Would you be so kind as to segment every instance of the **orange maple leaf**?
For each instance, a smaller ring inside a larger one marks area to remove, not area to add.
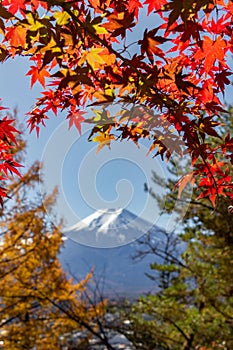
[[[25,47],[26,39],[26,35],[27,31],[26,28],[19,26],[13,26],[9,28],[7,28],[6,40],[8,40],[11,46],[16,48],[20,46],[23,47]]]
[[[30,3],[31,7],[37,10],[39,6],[40,6],[46,9],[47,8],[47,4],[43,1],[37,0],[31,0]]]
[[[37,80],[38,80],[43,87],[44,89],[45,87],[45,77],[50,77],[50,75],[46,69],[44,68],[39,68],[35,66],[31,66],[30,68],[32,68],[25,74],[27,75],[31,75],[31,87],[35,84]]]
[[[202,50],[198,50],[195,54],[194,56],[195,60],[199,60],[204,59],[204,67],[207,73],[211,70],[213,66],[216,59],[220,60],[218,61],[223,61],[224,59],[226,46],[227,46],[225,41],[220,37],[222,36],[218,36],[216,40],[214,41],[209,37],[204,35],[203,40],[203,45]]]
[[[194,186],[194,181],[195,183],[194,173],[192,172],[190,172],[186,174],[176,183],[175,188],[179,187],[178,188],[178,197],[176,198],[180,199],[182,193],[185,187],[189,184],[192,184],[190,185]]]

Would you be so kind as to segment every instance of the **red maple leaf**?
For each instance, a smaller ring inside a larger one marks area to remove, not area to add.
[[[26,1],[24,0],[3,0],[2,3],[3,6],[9,6],[8,10],[14,15],[19,11],[25,18],[25,12],[24,12],[26,9]]]
[[[7,119],[7,117],[5,117],[1,120],[0,121],[0,140],[9,145],[12,143],[17,144],[16,139],[14,134],[19,133],[19,131],[11,125],[14,121],[14,120]],[[1,147],[2,149],[2,146]]]
[[[165,5],[167,1],[165,0],[147,0],[142,4],[148,5],[148,11],[147,15],[148,15],[154,10],[158,11]]]
[[[183,42],[189,41],[191,37],[198,42],[200,39],[200,31],[203,31],[203,29],[202,25],[193,21],[189,20],[184,23],[180,24],[174,28],[171,28],[175,31],[183,33],[182,34],[180,40]]]
[[[69,129],[74,125],[78,130],[81,135],[81,123],[86,119],[83,116],[86,112],[78,110],[73,110],[68,114],[66,119],[69,119]]]
[[[224,93],[225,87],[225,85],[229,85],[230,83],[230,79],[229,81],[228,76],[232,75],[233,73],[229,71],[226,70],[228,69],[223,69],[222,67],[222,70],[218,73],[216,73],[215,77],[215,81],[220,89],[221,89],[222,93]]]
[[[17,176],[21,177],[21,176],[20,172],[15,168],[20,167],[22,167],[22,165],[14,161],[13,161],[12,157],[8,154],[4,154],[4,160],[1,164],[0,167],[0,171],[6,174],[7,178],[8,176],[9,171],[12,175],[14,172]]]
[[[140,8],[142,8],[143,7],[140,1],[141,0],[128,0],[128,4],[126,6],[129,12],[130,13],[134,12],[135,14],[136,19],[138,20],[139,7]]]
[[[212,33],[217,34],[228,33],[228,31],[230,35],[229,29],[229,25],[231,25],[231,24],[227,15],[226,15],[224,16],[223,16],[216,21],[213,18],[211,22],[210,21],[209,29]]]
[[[5,197],[9,198],[7,195],[7,189],[1,186],[0,187],[0,204],[3,209],[3,198],[7,198]]]

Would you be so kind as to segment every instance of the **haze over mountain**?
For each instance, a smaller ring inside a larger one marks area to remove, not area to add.
[[[86,218],[70,228],[64,233],[68,237],[64,242],[64,246],[60,255],[60,260],[65,270],[80,279],[94,266],[95,274],[97,280],[102,279],[104,286],[104,293],[109,296],[122,296],[135,297],[156,287],[155,283],[145,276],[145,273],[151,273],[150,264],[155,262],[155,256],[149,255],[142,260],[138,261],[132,260],[139,248],[138,239],[145,235],[149,230],[154,240],[158,241],[158,245],[162,245],[164,237],[161,229],[142,219],[125,209],[101,209]]]

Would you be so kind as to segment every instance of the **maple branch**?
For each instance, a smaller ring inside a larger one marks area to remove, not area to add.
[[[83,28],[88,34],[91,37],[97,42],[107,48],[109,52],[114,54],[117,58],[121,60],[124,65],[130,67],[141,79],[146,85],[147,81],[147,77],[145,77],[145,75],[141,73],[139,69],[134,66],[129,59],[126,58],[120,53],[116,50],[105,40],[101,38],[96,34],[92,31],[90,29],[87,24],[85,26],[85,22],[81,21],[78,16],[77,16],[72,12],[68,3],[51,0],[44,0],[45,2],[55,6],[59,6],[60,7],[69,14],[73,21],[74,25],[76,29]],[[171,105],[176,105],[177,107],[178,103],[174,100],[173,100],[167,95],[162,92],[157,88],[153,86],[153,87],[150,88],[159,96],[160,96],[164,103],[167,108],[170,109]],[[79,26],[77,24],[78,22]]]
[[[145,84],[147,79],[146,79],[145,75],[141,73],[139,69],[134,66],[129,59],[125,58],[122,54],[117,51],[105,40],[101,38],[96,34],[82,21],[72,12],[68,3],[62,3],[55,1],[48,0],[48,2],[54,5],[62,7],[70,16],[72,19],[77,30],[80,25],[89,35],[91,37],[97,42],[101,44],[106,48],[124,63],[124,65],[129,66],[141,79]],[[195,142],[193,145],[193,139],[187,132],[186,136],[189,140],[189,144],[194,146],[194,148],[198,153],[202,159],[203,162],[207,168],[210,175],[214,183],[217,193],[217,198],[219,198],[218,191],[218,187],[217,183],[208,163],[206,162],[205,157],[196,145]],[[168,96],[160,91],[154,85],[152,88],[162,99],[166,107],[170,110],[171,105],[176,106],[179,104],[174,100],[173,100]],[[175,112],[174,117],[181,127],[184,127],[178,118],[177,118]],[[76,26],[78,22],[79,26]]]

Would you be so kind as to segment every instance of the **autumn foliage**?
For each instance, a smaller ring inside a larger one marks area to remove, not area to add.
[[[91,299],[91,283],[93,285],[93,272],[91,271],[82,279],[71,278],[62,268],[59,259],[59,254],[63,246],[63,236],[59,229],[52,224],[49,219],[49,214],[55,202],[56,196],[56,191],[42,198],[32,194],[31,189],[36,190],[40,179],[41,163],[35,162],[22,176],[15,179],[11,176],[8,182],[8,193],[12,200],[8,200],[0,219],[0,289],[1,293],[0,300],[0,348],[9,350],[26,349],[56,350],[61,348],[61,341],[65,334],[70,335],[72,331],[86,331],[87,339],[98,333],[98,327],[95,323],[104,315],[106,301]],[[17,138],[17,148],[15,152],[15,158],[23,161],[25,153],[25,143],[20,134]],[[99,335],[99,339],[104,342],[103,336]]]
[[[223,99],[226,86],[230,84],[231,71],[228,58],[233,52],[232,32],[233,18],[233,5],[231,0],[192,0],[188,1],[176,0],[126,0],[67,1],[59,0],[34,1],[22,0],[2,0],[0,7],[0,29],[1,33],[0,58],[2,62],[12,57],[23,56],[31,61],[31,67],[27,73],[31,78],[31,86],[38,82],[44,88],[33,109],[28,113],[28,125],[31,131],[35,129],[38,134],[40,128],[52,114],[56,115],[61,111],[65,111],[70,127],[74,125],[81,133],[81,124],[85,122],[94,123],[90,138],[100,143],[99,149],[117,139],[129,139],[137,143],[142,137],[151,141],[150,153],[169,159],[174,150],[181,154],[181,144],[185,143],[185,151],[191,155],[192,167],[191,173],[178,183],[183,187],[190,178],[195,185],[198,198],[208,197],[214,206],[219,195],[233,198],[232,181],[229,170],[233,162],[233,138],[228,134],[222,137],[218,134],[221,124],[221,114],[224,110]],[[2,169],[6,176],[8,172],[17,172],[18,164],[8,159],[8,151],[14,141],[10,121],[1,119],[1,149]],[[123,109],[119,114],[106,117],[104,109],[99,118],[85,118],[85,109],[88,105],[115,104],[120,103],[127,104],[138,111],[132,115]],[[136,26],[143,26],[140,16],[146,12],[147,19],[142,37],[133,40],[129,39]],[[6,191],[2,188],[0,195],[6,197]],[[177,147],[168,147],[166,140]],[[213,142],[207,142],[208,136],[212,136]],[[158,130],[163,130],[162,136],[158,136]]]

